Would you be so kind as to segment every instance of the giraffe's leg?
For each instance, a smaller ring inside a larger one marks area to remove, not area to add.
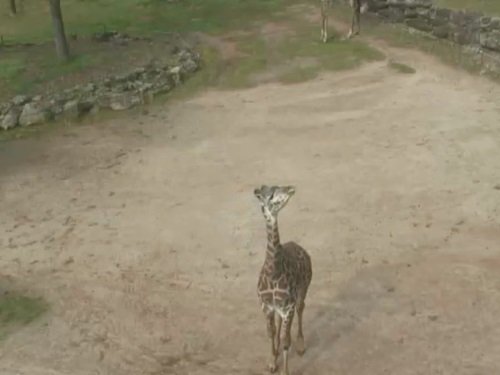
[[[354,26],[355,18],[355,11],[353,8],[353,12],[351,22],[351,26],[349,32],[347,36],[347,39],[350,39],[353,35]]]
[[[289,375],[288,362],[288,358],[289,350],[291,343],[291,328],[294,316],[295,308],[292,308],[285,318],[283,320],[284,329],[283,336],[283,364],[282,375]]]
[[[302,325],[302,320],[303,312],[305,307],[305,303],[303,299],[301,300],[300,300],[297,306],[298,329],[297,335],[296,346],[296,350],[299,355],[303,355],[305,351],[305,347],[303,334]]]
[[[277,352],[279,352],[281,343],[280,344],[281,333],[282,323],[282,319],[280,315],[278,313],[277,317],[277,321],[276,326],[277,324],[277,329],[275,337],[276,340],[275,345]]]
[[[351,25],[350,32],[349,30],[348,38],[350,38],[354,35],[355,35],[359,34],[360,30],[360,10],[361,12],[360,5],[360,0],[354,0],[352,4],[353,10]]]
[[[275,344],[276,328],[275,324],[274,311],[266,315],[267,323],[267,330],[268,336],[271,341],[271,358],[268,367],[269,371],[272,373],[276,372],[278,366],[277,362],[278,354],[279,347],[276,347]]]
[[[325,18],[323,14],[322,13],[321,28],[321,40],[325,39],[324,38],[325,26]]]
[[[355,14],[356,20],[357,29],[355,35],[358,35],[360,32],[360,5],[359,0],[358,1]]]
[[[325,30],[324,35],[323,42],[326,43],[328,38],[328,17],[325,17]]]

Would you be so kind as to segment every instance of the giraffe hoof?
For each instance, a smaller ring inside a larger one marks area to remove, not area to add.
[[[278,369],[278,367],[276,363],[271,363],[268,365],[268,369],[270,373],[276,373],[276,372]]]
[[[297,339],[296,345],[296,353],[300,356],[302,356],[305,352],[305,347],[303,339]]]

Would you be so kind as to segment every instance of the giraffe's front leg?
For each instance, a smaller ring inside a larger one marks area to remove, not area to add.
[[[321,27],[321,35],[320,40],[322,41],[324,38],[324,29],[325,31],[324,24],[324,17],[322,14]]]
[[[350,39],[353,36],[354,32],[354,17],[353,15],[353,20],[352,20],[350,29],[346,37],[346,39]]]
[[[325,28],[324,34],[323,43],[326,43],[328,39],[328,17],[325,17],[325,24],[324,28]]]
[[[282,324],[282,319],[280,315],[278,313],[277,316],[277,321],[276,326],[277,324],[277,329],[275,337],[276,341],[275,343],[275,347],[278,353],[279,353],[280,347],[281,330]]]
[[[305,348],[303,332],[302,325],[302,319],[303,313],[305,306],[304,299],[300,300],[297,306],[298,329],[297,335],[296,346],[296,350],[299,355],[303,355],[305,352]]]
[[[278,365],[277,363],[279,347],[279,342],[277,347],[275,344],[276,328],[275,324],[274,313],[275,312],[271,312],[266,315],[267,325],[267,330],[268,336],[271,341],[271,358],[268,367],[269,371],[272,373],[276,372]]]
[[[282,375],[289,375],[288,363],[288,359],[289,349],[291,345],[291,328],[293,320],[294,315],[295,307],[292,307],[284,318],[283,321],[284,328],[283,333],[283,364]]]
[[[353,2],[353,11],[351,23],[351,27],[347,37],[349,39],[353,36],[359,34],[360,30],[360,0],[356,0],[354,1]]]

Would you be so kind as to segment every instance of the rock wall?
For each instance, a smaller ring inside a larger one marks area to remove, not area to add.
[[[17,96],[8,102],[0,105],[0,129],[7,130],[20,126],[29,126],[42,123],[60,118],[78,118],[90,113],[94,113],[102,109],[122,110],[127,109],[150,100],[156,95],[168,92],[183,82],[190,75],[197,71],[200,65],[200,55],[190,50],[185,49],[180,51],[168,62],[160,62],[154,61],[146,66],[135,69],[128,74],[120,76],[113,76],[101,81],[78,86],[56,93],[31,97],[22,95]]]
[[[478,61],[482,63],[487,70],[500,76],[500,17],[491,17],[478,12],[463,10],[454,10],[437,7],[433,0],[367,0],[369,7],[369,12],[375,13],[382,18],[391,22],[403,23],[410,27],[432,35],[437,38],[448,40],[462,46],[472,47],[477,54],[484,55],[484,60]]]

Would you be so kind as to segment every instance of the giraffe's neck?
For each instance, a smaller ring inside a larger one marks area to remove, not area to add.
[[[267,267],[272,267],[274,266],[276,254],[279,250],[281,248],[277,217],[265,211],[264,215],[266,220],[267,240],[266,260],[265,263]]]

